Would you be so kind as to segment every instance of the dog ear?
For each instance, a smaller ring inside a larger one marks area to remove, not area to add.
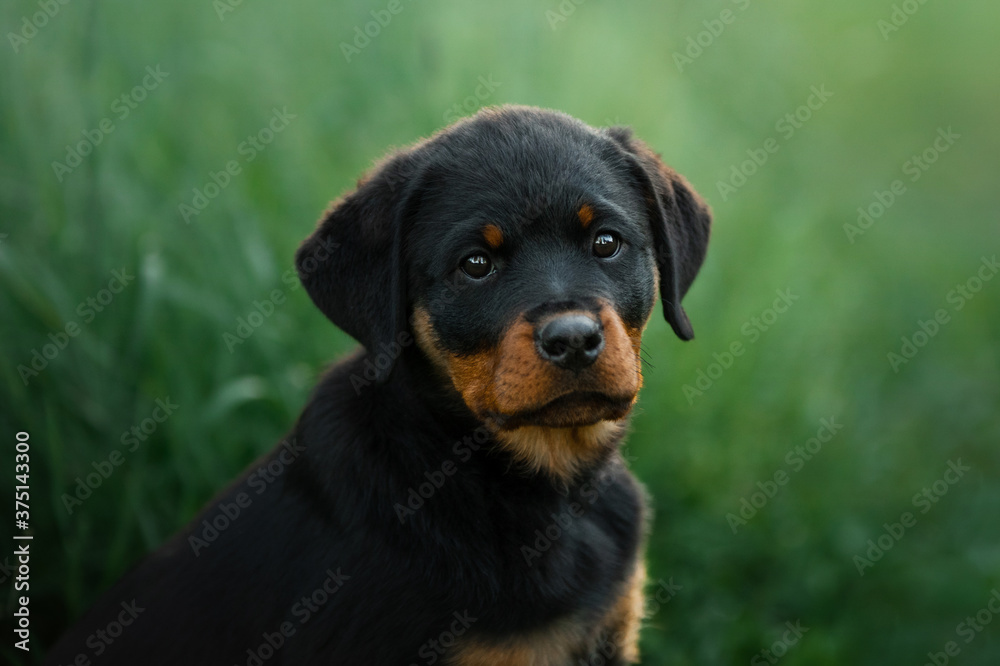
[[[336,325],[364,345],[370,354],[386,349],[394,349],[399,333],[406,330],[406,299],[401,247],[405,203],[410,195],[418,166],[412,151],[391,156],[375,167],[372,173],[360,180],[355,190],[343,196],[331,205],[320,220],[315,231],[300,246],[294,257],[299,278],[316,306]],[[390,353],[388,362],[376,363],[379,382],[387,378],[398,355]]]
[[[665,318],[679,338],[690,341],[694,336],[690,322],[680,303],[697,274],[704,260],[710,234],[711,212],[708,206],[684,178],[665,165],[660,158],[642,142],[634,138],[628,128],[616,127],[604,130],[625,153],[625,158],[634,180],[643,192],[651,225],[657,266],[660,274],[660,289]]]

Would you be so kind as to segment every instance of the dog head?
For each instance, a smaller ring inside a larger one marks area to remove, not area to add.
[[[372,355],[393,347],[401,333],[413,334],[419,351],[437,367],[441,379],[479,420],[489,425],[508,448],[533,466],[569,473],[576,463],[615,440],[641,386],[640,341],[659,289],[666,319],[680,339],[690,340],[694,333],[680,302],[703,262],[709,235],[710,211],[686,182],[624,128],[595,130],[564,114],[523,107],[503,107],[484,111],[382,161],[355,190],[333,204],[296,255],[300,276],[313,301],[334,323],[360,341]],[[392,372],[390,363],[382,363],[382,380]]]

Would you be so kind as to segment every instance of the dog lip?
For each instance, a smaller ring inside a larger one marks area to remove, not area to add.
[[[500,424],[501,429],[508,430],[528,425],[555,427],[581,427],[608,420],[619,420],[628,414],[634,401],[634,395],[624,396],[614,396],[598,391],[574,391],[562,395],[536,408],[520,411],[510,414],[494,414],[490,415]]]
[[[545,409],[558,406],[562,403],[578,401],[594,401],[611,403],[615,403],[625,401],[631,401],[631,396],[625,398],[618,396],[613,396],[605,392],[594,390],[581,390],[577,391],[573,391],[563,394],[543,405],[538,409]]]

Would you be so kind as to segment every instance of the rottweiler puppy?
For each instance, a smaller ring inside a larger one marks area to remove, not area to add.
[[[214,500],[187,527],[113,586],[52,649],[47,664],[386,665],[549,665],[635,662],[643,603],[644,495],[617,452],[642,381],[639,341],[659,291],[666,320],[683,341],[694,336],[681,302],[703,261],[709,237],[710,211],[689,185],[625,128],[594,129],[562,113],[511,106],[487,109],[385,159],[349,193],[334,203],[296,254],[299,277],[319,310],[364,346],[327,371],[288,437]]]

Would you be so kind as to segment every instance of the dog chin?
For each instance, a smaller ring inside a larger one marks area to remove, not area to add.
[[[604,421],[619,421],[628,415],[635,400],[635,395],[625,396],[611,396],[601,392],[572,392],[559,397],[537,408],[521,411],[511,414],[492,414],[489,419],[498,425],[501,430],[511,430],[527,426],[534,426],[554,428],[572,428],[589,426]]]

